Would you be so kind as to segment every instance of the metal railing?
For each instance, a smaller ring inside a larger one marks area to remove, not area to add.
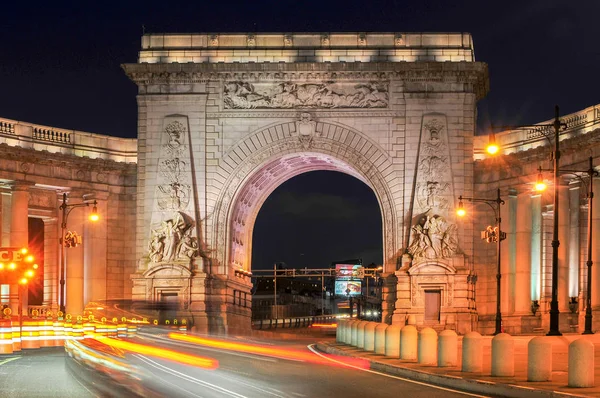
[[[277,319],[265,319],[252,321],[252,328],[261,330],[265,329],[290,328],[295,328],[308,327],[316,323],[337,323],[337,315],[327,315],[325,316],[317,316],[301,317]]]

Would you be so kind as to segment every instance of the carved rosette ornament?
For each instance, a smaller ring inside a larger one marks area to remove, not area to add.
[[[158,161],[158,175],[155,193],[155,201],[150,229],[150,234],[147,248],[149,264],[154,265],[169,263],[189,267],[193,259],[199,255],[200,251],[195,218],[190,214],[194,214],[192,194],[192,188],[191,163],[188,140],[187,118],[180,116],[165,117],[163,133],[161,137],[160,155]]]

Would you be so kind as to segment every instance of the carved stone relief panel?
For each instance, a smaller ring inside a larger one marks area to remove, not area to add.
[[[177,263],[191,265],[193,259],[200,254],[192,194],[191,156],[189,149],[189,139],[187,118],[183,116],[170,116],[165,118],[161,138],[161,143],[159,151],[157,182],[147,250],[150,266],[167,263]]]
[[[344,82],[331,81],[316,83],[304,83],[288,81],[251,83],[247,81],[225,81],[223,92],[224,109],[274,109],[279,108],[288,109],[317,108],[321,109],[352,108],[388,108],[388,89],[389,85],[388,81]]]
[[[56,191],[48,191],[36,189],[31,189],[29,197],[29,206],[32,207],[46,208],[50,208],[54,209],[56,206],[55,202],[56,198]]]
[[[452,181],[452,166],[448,141],[446,115],[434,113],[423,115],[419,143],[414,185],[413,212],[411,216],[410,241],[408,249],[413,259],[441,259],[448,258],[460,253],[458,243],[457,226],[449,220],[450,209],[454,207],[454,193]]]

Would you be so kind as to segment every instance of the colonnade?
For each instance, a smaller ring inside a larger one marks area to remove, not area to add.
[[[555,211],[552,207],[552,192],[537,193],[528,188],[519,192],[511,188],[505,198],[505,205],[501,207],[502,226],[507,237],[502,246],[501,266],[502,314],[505,328],[514,333],[523,333],[530,332],[520,319],[524,316],[533,316],[532,305],[534,299],[540,305],[539,310],[542,314],[549,310],[551,295],[552,247],[552,231]],[[566,318],[561,314],[570,314],[572,298],[576,298],[580,315],[579,328],[583,330],[583,315],[587,290],[587,215],[588,207],[584,185],[571,183],[559,187],[558,231],[560,244],[558,251],[558,297],[562,328],[566,327]],[[600,265],[600,245],[592,244],[592,308],[600,306],[600,273],[597,265]],[[600,237],[600,193],[593,197],[593,216],[592,225],[593,241]],[[478,305],[479,311],[484,307],[489,316],[493,314],[492,305]],[[594,179],[594,192],[600,192],[600,178]],[[485,228],[482,224],[475,227],[475,231]],[[538,327],[545,327],[544,319]],[[487,263],[492,263],[490,257]]]
[[[38,275],[33,283],[40,283],[43,287],[43,306],[56,311],[59,306],[59,302],[62,261],[59,240],[61,233],[61,212],[59,208],[62,193],[59,189],[45,190],[43,195],[50,193],[51,200],[41,202],[32,197],[40,193],[33,183],[16,181],[3,189],[0,198],[0,247],[29,247],[29,217],[41,218],[44,222],[43,261],[38,272],[44,276]],[[82,236],[82,245],[65,249],[66,273],[65,295],[66,312],[76,314],[82,314],[86,302],[106,299],[107,281],[107,220],[108,214],[107,197],[100,197],[97,192],[93,196],[98,202],[98,213],[102,215],[97,223],[91,226],[87,220],[91,208],[85,207],[73,209],[68,218],[67,230],[75,231]],[[15,315],[18,313],[19,297],[19,285],[11,284],[2,286],[2,304],[8,304]],[[79,203],[92,197],[79,192],[69,192],[68,197]],[[22,291],[21,298],[25,313],[27,306],[27,294]]]

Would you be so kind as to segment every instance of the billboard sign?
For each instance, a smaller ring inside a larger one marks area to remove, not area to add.
[[[362,281],[340,280],[335,280],[335,296],[361,296],[361,287]]]
[[[341,280],[361,279],[364,278],[364,269],[362,265],[344,264],[336,264],[336,279]]]

